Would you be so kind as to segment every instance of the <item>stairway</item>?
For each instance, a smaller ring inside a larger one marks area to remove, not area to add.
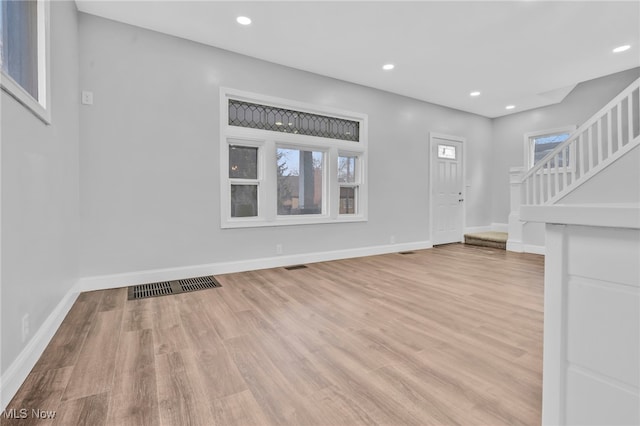
[[[530,170],[525,170],[521,167],[511,167],[510,172],[510,196],[511,211],[509,215],[507,250],[521,252],[545,253],[544,240],[533,242],[525,238],[525,234],[534,235],[544,234],[542,225],[538,223],[528,223],[521,220],[521,208],[555,205],[570,201],[568,196],[594,177],[627,155],[639,152],[633,149],[640,145],[640,79],[637,79],[588,120]],[[595,198],[588,202],[597,204],[601,201],[596,194]]]
[[[640,78],[629,86],[575,131],[566,141],[559,145],[524,175],[521,180],[522,190],[521,205],[548,205],[557,203],[570,193],[640,144]]]

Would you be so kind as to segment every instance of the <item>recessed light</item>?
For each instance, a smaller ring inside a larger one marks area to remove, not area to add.
[[[388,64],[383,65],[382,69],[385,70],[391,70],[395,68],[395,65],[390,63]]]
[[[623,52],[629,49],[630,49],[631,46],[629,45],[622,45],[624,46],[615,47],[617,48],[613,49],[613,53],[618,53]]]
[[[515,108],[515,105],[509,105],[505,107],[505,109],[510,110]]]
[[[239,24],[244,25],[250,25],[252,21],[251,19],[245,16],[238,16],[236,20]]]
[[[476,97],[480,95],[482,93],[478,91],[474,91],[469,94],[469,95],[473,97]]]

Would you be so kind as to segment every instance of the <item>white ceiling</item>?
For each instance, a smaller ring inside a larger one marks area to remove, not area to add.
[[[490,117],[496,117],[559,102],[580,82],[640,66],[640,1],[572,1],[532,1],[322,1],[121,1],[75,0],[80,11],[169,34],[303,70]],[[242,14],[254,20],[250,26],[241,26],[234,20]],[[612,49],[625,43],[633,46],[627,52],[613,54]],[[382,71],[382,65],[389,62],[397,65],[393,71]],[[468,93],[481,90],[481,96],[473,98]],[[517,106],[511,112],[504,109],[509,103]]]

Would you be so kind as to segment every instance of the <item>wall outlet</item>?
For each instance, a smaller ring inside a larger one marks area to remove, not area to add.
[[[391,235],[389,240],[390,242],[390,244],[394,244],[396,243],[396,239],[395,235]]]
[[[281,255],[283,252],[283,245],[281,244],[277,244],[276,247],[276,254]]]
[[[87,91],[82,91],[81,98],[81,100],[82,104],[87,105],[92,105],[93,103],[93,92]]]
[[[22,342],[24,343],[27,339],[30,333],[30,322],[29,315],[27,312],[22,318]]]

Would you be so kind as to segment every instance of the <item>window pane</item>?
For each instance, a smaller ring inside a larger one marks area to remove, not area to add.
[[[338,181],[341,183],[356,183],[356,165],[357,157],[353,156],[338,156]]]
[[[257,216],[257,185],[231,185],[231,217],[253,217]]]
[[[10,76],[31,95],[38,100],[38,89],[37,16],[37,1],[30,1],[4,0],[0,3],[2,20],[0,37],[2,70]]]
[[[339,214],[356,214],[356,204],[355,200],[356,194],[356,187],[340,187],[340,203]]]
[[[443,145],[438,145],[438,158],[449,159],[456,159],[456,148],[455,146]]]
[[[278,215],[322,214],[322,199],[324,191],[323,184],[323,153],[310,151],[277,148],[277,175]]]
[[[0,1],[0,67],[2,71],[7,72],[5,54],[6,56],[6,49],[5,47],[7,38],[5,32],[6,28],[6,24],[5,19],[6,14],[5,10],[7,6],[5,1]]]
[[[229,177],[232,178],[253,179],[257,179],[257,168],[258,148],[252,147],[230,146],[229,153]]]
[[[542,159],[570,136],[570,133],[560,133],[560,134],[541,136],[543,137],[537,137],[533,139],[534,143],[534,164],[538,163]],[[566,163],[568,163],[568,150],[565,154]],[[550,166],[555,167],[555,162]],[[559,164],[560,168],[565,165]]]

